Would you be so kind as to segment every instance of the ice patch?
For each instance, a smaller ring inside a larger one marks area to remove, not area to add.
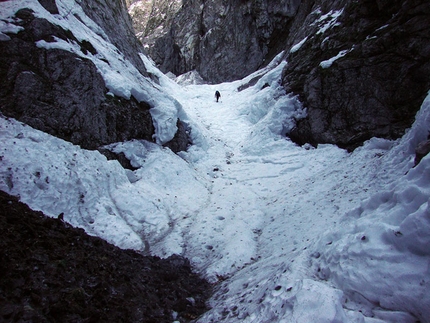
[[[298,51],[301,48],[308,38],[309,37],[305,37],[305,38],[295,45],[290,49],[290,53],[294,53]]]
[[[315,24],[320,25],[320,29],[318,30],[316,34],[322,34],[326,32],[329,29],[340,25],[337,21],[338,18],[342,15],[343,11],[343,9],[335,11],[333,11],[333,10],[323,15],[312,24]]]
[[[343,57],[351,51],[352,50],[342,50],[344,51],[340,51],[336,56],[331,58],[328,60],[323,61],[320,63],[320,67],[321,67],[324,69],[331,67],[332,64],[337,60]]]

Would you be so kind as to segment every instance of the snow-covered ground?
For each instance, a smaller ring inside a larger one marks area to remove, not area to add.
[[[88,151],[8,118],[0,117],[0,189],[19,196],[29,206],[56,218],[62,212],[66,221],[123,248],[131,248],[163,257],[176,253],[188,257],[197,271],[216,284],[216,291],[210,302],[212,308],[197,322],[370,322],[430,322],[430,156],[413,169],[414,149],[418,142],[426,139],[430,126],[430,95],[424,102],[414,125],[402,139],[391,141],[374,138],[351,154],[332,145],[321,145],[317,148],[297,146],[283,136],[305,112],[295,97],[285,93],[278,82],[284,63],[278,58],[267,68],[239,81],[214,85],[179,85],[161,73],[142,55],[148,70],[159,77],[160,82],[150,94],[153,101],[169,102],[166,114],[158,104],[154,116],[162,126],[158,138],[168,138],[174,132],[176,122],[166,120],[179,116],[191,127],[192,147],[178,156],[154,143],[134,141],[109,145],[112,150],[125,153],[139,170],[125,170],[115,161],[109,161],[96,151]],[[120,87],[93,57],[114,94],[126,96],[130,93],[143,93],[141,99],[147,95],[141,88],[147,82],[128,70],[124,72]],[[114,56],[99,37],[99,50],[113,62]],[[262,76],[258,82],[242,91],[237,89],[257,76]],[[47,15],[33,1],[25,0],[41,15]],[[61,16],[52,18],[71,24],[81,23]],[[221,92],[220,103],[214,99],[215,89]],[[64,8],[73,1],[56,1]],[[12,24],[3,24],[2,30],[13,29]],[[95,42],[90,30],[86,36]]]

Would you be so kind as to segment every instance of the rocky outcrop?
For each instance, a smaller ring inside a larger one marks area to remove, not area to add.
[[[49,13],[54,14],[59,14],[59,11],[57,6],[55,0],[38,0],[38,1]]]
[[[288,50],[287,65],[284,72],[283,81],[286,91],[297,93],[309,113],[304,120],[298,121],[297,126],[289,136],[298,143],[333,143],[351,150],[373,136],[394,139],[402,135],[406,128],[410,127],[430,87],[430,3],[422,1],[382,1],[366,0],[359,3],[352,1],[330,1],[302,2],[296,22],[292,27]]]
[[[146,76],[148,75],[144,65],[138,54],[144,51],[143,50],[141,43],[137,40],[130,15],[128,14],[125,0],[98,0],[94,1],[80,1],[79,3],[87,16],[91,18],[98,26],[100,26],[108,37],[110,42],[117,47],[124,56],[138,69],[141,74]]]
[[[286,39],[285,34],[293,20],[301,0],[258,0],[256,1],[232,1],[206,2],[202,18],[202,37],[200,45],[200,60],[198,70],[203,78],[216,82],[236,80],[245,76],[266,65],[284,48]]]
[[[138,38],[144,46],[147,53],[150,53],[151,58],[159,64],[159,68],[166,72],[176,72],[185,70],[182,60],[180,50],[177,44],[168,36],[171,32],[170,30],[176,15],[182,6],[182,0],[128,0],[127,3],[129,15],[132,17],[134,29]],[[166,57],[172,57],[172,59],[166,59]]]
[[[88,149],[94,149],[110,143],[135,139],[153,140],[154,126],[150,111],[151,106],[145,102],[139,102],[132,97],[128,100],[109,93],[102,76],[92,61],[85,58],[85,55],[100,55],[89,41],[77,39],[71,30],[66,30],[42,18],[36,18],[32,10],[23,8],[16,13],[14,24],[23,28],[20,32],[3,34],[0,43],[0,76],[2,83],[0,90],[0,111],[6,116],[13,117],[33,127]],[[99,2],[87,1],[82,3],[83,10],[104,30],[103,37],[116,46],[122,55],[136,67],[142,75],[149,77],[139,53],[142,49],[134,34],[125,6],[122,2],[106,0],[101,8]],[[59,40],[78,45],[83,55],[57,48],[49,49],[37,46],[37,42],[42,40],[52,45]],[[172,141],[172,147],[186,148],[189,142],[183,126]],[[45,0],[40,2],[50,13],[59,13],[54,0]]]
[[[182,5],[182,0],[128,0],[127,3],[129,13],[132,18],[134,30],[136,31],[136,35],[141,42],[147,47],[152,47],[156,39],[161,37],[168,33],[171,25],[175,16],[181,7]]]
[[[171,140],[167,143],[162,146],[167,147],[175,153],[177,153],[181,151],[186,151],[188,147],[192,144],[190,137],[190,130],[188,125],[179,119],[178,118],[176,126],[178,130],[177,131],[173,139]]]
[[[9,34],[10,40],[0,42],[0,76],[2,80],[2,86],[0,90],[0,103],[2,114],[13,117],[33,127],[89,149],[93,149],[105,144],[137,138],[151,140],[154,130],[151,116],[149,112],[150,106],[144,102],[138,102],[134,99],[128,100],[108,95],[104,81],[92,62],[68,51],[57,49],[46,49],[37,47],[35,42],[39,40],[54,42],[54,37],[79,43],[72,33],[50,23],[46,19],[35,18],[31,10],[22,8],[16,15],[25,29],[17,34]],[[82,51],[95,51],[91,44],[83,42],[79,44]]]
[[[163,72],[171,72],[177,75],[196,69],[204,79],[211,82],[217,82],[233,80],[246,76],[267,63],[285,47],[286,38],[284,34],[296,13],[301,0],[283,0],[279,1],[271,0],[248,1],[218,0],[213,1],[195,0],[185,1],[173,21],[169,32],[156,40],[154,44],[149,47],[148,52]]]
[[[427,139],[427,140],[420,142],[417,146],[415,150],[415,153],[414,166],[417,166],[424,157],[430,153],[430,139]]]

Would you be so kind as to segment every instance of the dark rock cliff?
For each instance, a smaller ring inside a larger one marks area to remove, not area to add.
[[[286,90],[298,94],[308,111],[308,117],[298,122],[297,126],[289,136],[298,143],[333,143],[345,148],[352,149],[374,136],[392,139],[397,138],[411,125],[418,110],[430,87],[430,3],[423,1],[382,1],[366,0],[359,3],[355,1],[316,1],[312,3],[303,2],[299,10],[298,19],[292,27],[288,50],[294,45],[306,38],[300,49],[289,53],[283,79]]]
[[[104,81],[92,62],[68,51],[57,49],[46,49],[37,47],[35,42],[39,40],[54,41],[54,37],[65,40],[77,41],[72,32],[53,25],[45,19],[35,18],[31,10],[23,9],[16,13],[16,18],[20,19],[19,24],[26,29],[16,34],[9,34],[11,40],[0,42],[0,76],[2,80],[2,86],[0,90],[0,100],[1,110],[4,115],[13,117],[33,127],[89,149],[94,149],[103,144],[135,138],[151,140],[154,130],[148,104],[106,95],[107,91]],[[81,43],[81,51],[96,51],[89,43]]]
[[[89,149],[94,149],[106,144],[133,139],[153,140],[154,128],[150,110],[151,106],[145,102],[139,102],[132,97],[128,100],[109,94],[103,79],[93,62],[73,52],[61,49],[48,49],[37,46],[36,42],[42,40],[48,43],[55,43],[57,39],[78,45],[83,54],[98,55],[97,51],[89,41],[79,41],[74,35],[72,30],[65,30],[45,19],[36,17],[30,9],[22,8],[12,18],[15,25],[23,28],[17,33],[6,33],[0,42],[0,77],[2,84],[0,91],[0,111],[6,116],[15,118],[33,127]],[[138,54],[143,50],[136,38],[125,5],[122,1],[102,0],[104,1],[86,1],[81,3],[84,13],[102,28],[104,35],[118,49],[118,53],[131,62],[143,76],[149,76]],[[57,14],[58,10],[54,0],[39,1],[50,13]],[[178,144],[181,148],[186,147],[188,141]],[[174,139],[184,138],[184,134],[178,134]]]
[[[183,1],[182,7],[172,21],[170,31],[156,40],[148,49],[149,54],[158,65],[162,71],[180,74],[196,69],[204,79],[213,82],[218,82],[238,79],[247,75],[266,64],[284,48],[285,42],[284,32],[291,23],[301,0],[274,0],[244,1],[222,0],[207,1],[201,0]]]

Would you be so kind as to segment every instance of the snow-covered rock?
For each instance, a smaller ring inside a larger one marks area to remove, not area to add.
[[[36,0],[2,2],[0,30],[7,38],[0,42],[0,72],[5,76],[2,83],[5,90],[0,93],[2,114],[16,118],[36,128],[89,149],[93,149],[108,143],[136,139],[143,139],[156,142],[161,145],[166,144],[174,138],[185,138],[181,146],[186,147],[188,140],[185,132],[178,133],[178,118],[181,108],[178,102],[161,89],[149,76],[139,52],[143,51],[132,32],[131,23],[125,8],[120,2],[107,0],[103,3],[88,1],[78,3],[72,0],[57,1],[55,6],[60,14],[53,14],[48,11]]]
[[[400,138],[411,125],[430,87],[430,49],[429,45],[430,29],[429,2],[418,3],[399,1],[364,1],[358,5],[356,1],[346,0],[318,1],[303,1],[296,16],[297,21],[291,27],[289,44],[291,48],[286,59],[289,63],[284,71],[283,84],[287,91],[296,93],[307,108],[307,117],[299,122],[290,137],[297,143],[331,143],[352,150],[361,145],[367,140],[375,136],[390,139]],[[298,50],[296,44],[302,44]]]

